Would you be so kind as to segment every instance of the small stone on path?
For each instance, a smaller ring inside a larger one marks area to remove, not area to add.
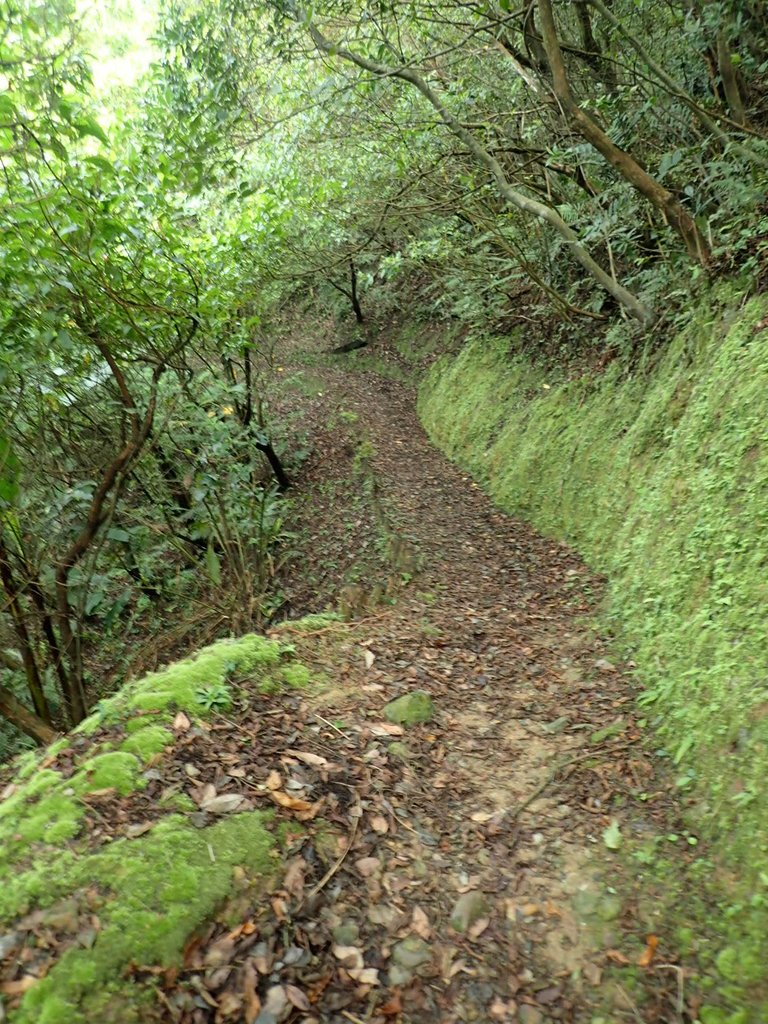
[[[408,726],[430,721],[434,713],[434,707],[432,699],[424,690],[416,690],[391,701],[384,709],[384,716],[391,722]]]
[[[450,923],[456,932],[467,932],[474,924],[488,913],[488,905],[483,893],[476,891],[472,891],[462,894],[455,904],[451,914]]]
[[[407,970],[412,970],[430,961],[432,957],[431,948],[427,942],[415,936],[411,935],[395,945],[392,951],[392,958],[395,964]]]
[[[524,1004],[518,1007],[518,1021],[522,1024],[544,1024],[545,1019],[542,1013],[536,1008],[528,1004]]]

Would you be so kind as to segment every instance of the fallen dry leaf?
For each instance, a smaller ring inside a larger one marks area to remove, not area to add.
[[[203,800],[200,805],[202,809],[213,814],[222,814],[231,813],[241,807],[245,799],[241,794],[220,794],[208,800]]]
[[[368,878],[381,870],[381,863],[376,857],[365,857],[355,862],[355,866],[357,870],[363,878]]]
[[[251,963],[245,963],[243,970],[243,1012],[245,1024],[254,1024],[261,1010],[261,1001],[257,993],[257,977],[255,969]]]
[[[496,996],[489,1007],[489,1013],[491,1017],[503,1020],[508,1018],[509,1010],[507,1005],[500,997]]]
[[[188,968],[201,966],[202,962],[199,953],[203,940],[201,935],[193,935],[187,942],[183,950],[183,964],[185,968]]]
[[[205,1000],[209,1005],[216,1005],[217,1017],[222,1020],[234,1017],[242,1011],[243,1007],[243,997],[237,992],[227,990],[218,998],[218,1004],[215,1003],[211,1004],[210,997]],[[248,1024],[252,1024],[249,1020]]]
[[[181,732],[189,730],[191,726],[191,722],[187,715],[183,711],[179,711],[173,720],[172,726],[174,731]]]
[[[137,823],[129,825],[125,834],[127,839],[134,839],[139,837],[149,831],[150,831],[153,826],[153,822],[144,822],[142,823]]]
[[[285,753],[291,757],[296,759],[312,767],[327,768],[331,766],[326,758],[311,752],[288,749]]]
[[[425,940],[431,939],[432,932],[427,915],[423,909],[417,906],[413,910],[411,930]]]
[[[659,938],[652,934],[647,936],[647,942],[646,949],[637,961],[637,965],[643,967],[649,967],[654,959],[659,942]]]
[[[0,983],[0,992],[11,997],[22,995],[30,989],[37,983],[39,979],[31,975],[25,975],[17,981],[7,981]]]
[[[370,731],[373,736],[380,737],[392,736],[397,737],[404,735],[404,729],[400,726],[387,722],[379,722],[370,726]]]
[[[283,987],[288,1000],[295,1008],[305,1012],[310,1011],[310,1003],[308,998],[304,992],[293,984],[285,984]]]
[[[401,997],[399,991],[395,991],[388,1001],[376,1007],[376,1013],[386,1017],[391,1016],[397,1016],[401,1014],[403,1010],[403,1006]]]
[[[622,966],[626,966],[630,964],[630,959],[618,950],[611,949],[606,951],[605,955],[608,960],[614,963]]]
[[[459,959],[451,965],[448,974],[449,979],[451,979],[460,973],[465,973],[471,975],[475,973],[468,966],[465,960]]]
[[[274,896],[269,900],[276,918],[281,923],[287,920],[287,905],[285,900],[279,896]]]
[[[332,950],[334,955],[348,971],[355,970],[362,970],[364,966],[363,956],[361,951],[358,947],[350,946],[334,945]]]
[[[205,802],[214,799],[217,795],[217,790],[212,784],[208,783],[198,789],[192,792],[192,798],[200,805]]]
[[[491,920],[487,917],[481,917],[470,927],[467,933],[470,938],[475,939],[479,937],[488,927]]]
[[[291,895],[300,900],[302,896],[304,887],[304,879],[307,862],[300,856],[294,858],[289,862],[284,879],[283,884],[284,889]]]
[[[258,929],[255,923],[251,921],[247,921],[232,929],[231,931],[227,933],[227,937],[236,940],[242,936],[247,936],[252,934]]]
[[[282,778],[279,772],[273,769],[269,774],[266,781],[266,787],[270,790],[274,791],[279,790],[282,786]]]
[[[230,963],[234,952],[236,940],[229,935],[226,935],[209,946],[204,955],[204,964],[206,967],[217,968]]]
[[[267,947],[266,943],[262,942],[256,945],[253,950],[252,963],[260,975],[268,975],[272,969],[272,958]]]
[[[348,972],[352,979],[363,985],[374,986],[379,984],[378,970],[373,968],[351,969],[347,968]]]
[[[385,834],[388,832],[389,828],[387,820],[381,815],[373,815],[370,820],[370,824],[372,829],[379,834]]]
[[[602,970],[595,964],[588,961],[583,965],[583,976],[589,984],[596,986],[600,984],[602,977]]]
[[[324,797],[321,797],[320,799],[310,805],[306,811],[298,811],[294,813],[298,821],[303,822],[313,820],[320,812],[324,805]]]
[[[291,796],[288,794],[279,790],[272,790],[270,795],[274,802],[290,810],[297,811],[307,811],[311,809],[312,805],[311,803],[303,799]]]

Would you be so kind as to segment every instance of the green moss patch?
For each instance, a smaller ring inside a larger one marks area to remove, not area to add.
[[[236,673],[242,674],[278,665],[283,655],[278,644],[261,636],[249,635],[238,640],[222,641],[207,648],[194,657],[178,663],[162,671],[146,677],[136,686],[119,696],[127,699],[130,709],[168,711],[176,709],[194,711],[200,708],[199,692],[224,683]]]
[[[384,716],[391,722],[409,726],[430,721],[434,714],[434,706],[431,696],[423,690],[415,690],[396,699],[387,704],[384,709]]]
[[[299,663],[295,663],[286,666],[281,670],[280,675],[285,684],[293,688],[300,688],[308,686],[312,678],[312,674],[307,667]]]
[[[97,755],[84,761],[81,769],[72,779],[70,785],[77,793],[85,793],[108,789],[114,789],[119,795],[126,795],[141,787],[142,782],[139,778],[140,763],[134,755],[124,751],[114,751]]]
[[[146,725],[141,729],[133,732],[121,745],[121,751],[127,752],[138,757],[141,762],[146,762],[172,744],[174,739],[173,734],[167,729],[158,725]]]
[[[749,1003],[748,1024],[768,1019],[768,978],[727,977],[732,961],[768,963],[768,730],[768,630],[764,627],[768,594],[768,531],[766,527],[768,484],[768,332],[764,329],[768,300],[765,295],[746,304],[723,293],[702,301],[653,366],[641,371],[615,360],[603,374],[568,379],[565,368],[545,369],[510,353],[507,339],[480,339],[435,365],[422,386],[419,405],[422,420],[434,441],[482,482],[499,505],[527,519],[545,533],[570,541],[609,579],[609,614],[636,663],[645,691],[640,700],[682,790],[697,794],[697,828],[713,838],[730,867],[728,891],[711,889],[722,908],[720,945],[730,953],[720,960],[712,949],[712,977],[732,1013]]]
[[[281,622],[271,628],[272,634],[293,633],[309,633],[325,629],[341,621],[341,616],[333,612],[308,614],[299,620]]]
[[[25,915],[39,912],[51,918],[47,925],[60,933],[62,943],[51,948],[47,973],[11,1012],[8,1020],[25,1024],[92,1024],[97,1021],[137,1024],[159,1017],[151,986],[126,978],[128,966],[162,967],[180,964],[185,944],[196,929],[214,918],[220,906],[241,892],[243,869],[254,885],[265,884],[273,869],[275,840],[268,828],[271,813],[237,813],[205,828],[195,828],[181,813],[198,809],[186,793],[168,791],[162,804],[166,816],[143,833],[141,819],[136,837],[109,840],[104,833],[94,841],[104,843],[95,851],[82,831],[86,812],[103,817],[109,834],[110,804],[146,787],[145,766],[174,744],[173,719],[180,710],[191,720],[213,716],[225,696],[233,704],[240,689],[252,692],[263,683],[274,689],[307,686],[313,675],[295,659],[292,644],[255,635],[216,643],[188,659],[129,684],[99,706],[71,738],[60,739],[46,751],[27,753],[18,760],[14,788],[0,806],[0,935],[19,929],[34,944],[36,932],[23,926]],[[314,629],[317,623],[300,621],[291,625],[301,631]],[[57,771],[56,754],[70,748]],[[206,707],[199,695],[217,695]],[[98,917],[98,929],[88,923]],[[72,764],[72,747],[79,751]],[[235,868],[240,882],[232,883]]]
[[[269,815],[254,812],[237,815],[204,830],[197,830],[174,816],[158,824],[148,836],[136,841],[120,840],[102,852],[68,862],[56,880],[58,890],[74,892],[97,885],[104,895],[98,914],[101,928],[91,949],[70,947],[43,979],[28,992],[11,1020],[22,1024],[83,1024],[105,1019],[121,1024],[142,1021],[148,993],[135,983],[124,980],[125,970],[132,962],[143,967],[180,965],[186,941],[202,924],[213,918],[217,909],[234,889],[233,872],[237,867],[266,881],[273,866],[273,835],[264,827]]]

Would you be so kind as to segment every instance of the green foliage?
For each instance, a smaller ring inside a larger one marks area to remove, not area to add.
[[[108,133],[102,126],[72,4],[25,2],[9,10],[3,63],[7,89],[0,106],[0,151],[5,184],[0,199],[0,418],[0,543],[6,611],[19,604],[7,637],[35,668],[11,674],[9,688],[26,700],[25,689],[53,715],[76,721],[85,713],[91,660],[121,661],[120,640],[155,629],[161,616],[205,598],[211,618],[222,615],[205,591],[208,582],[228,605],[234,577],[240,616],[225,615],[238,630],[259,623],[278,564],[271,550],[283,536],[278,497],[268,483],[256,440],[267,428],[267,411],[258,393],[264,376],[256,366],[258,317],[244,282],[252,275],[253,253],[245,226],[270,207],[270,199],[237,191],[238,210],[189,197],[191,179],[201,188],[225,170],[214,161],[216,148],[196,123],[183,132],[168,106],[175,89],[170,67],[156,69],[133,94],[113,94]],[[230,407],[230,423],[208,420],[210,402]]]
[[[196,693],[196,702],[200,707],[209,712],[214,711],[221,712],[230,710],[232,705],[231,693],[228,686],[222,682],[199,688]]]

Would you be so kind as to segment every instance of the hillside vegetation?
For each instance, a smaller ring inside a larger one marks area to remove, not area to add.
[[[707,858],[693,864],[698,883],[719,905],[725,938],[718,965],[725,986],[765,982],[766,886],[768,800],[762,781],[768,768],[768,710],[765,669],[768,658],[764,617],[768,552],[764,528],[768,467],[763,394],[768,383],[768,302],[715,295],[698,309],[662,353],[643,368],[616,362],[600,374],[562,375],[510,354],[507,339],[483,339],[435,365],[421,390],[420,413],[434,441],[475,475],[503,508],[574,544],[609,579],[606,613],[637,666],[643,688],[638,702],[674,773],[680,794],[695,793],[687,821],[714,841],[715,859],[730,866],[728,876]]]

